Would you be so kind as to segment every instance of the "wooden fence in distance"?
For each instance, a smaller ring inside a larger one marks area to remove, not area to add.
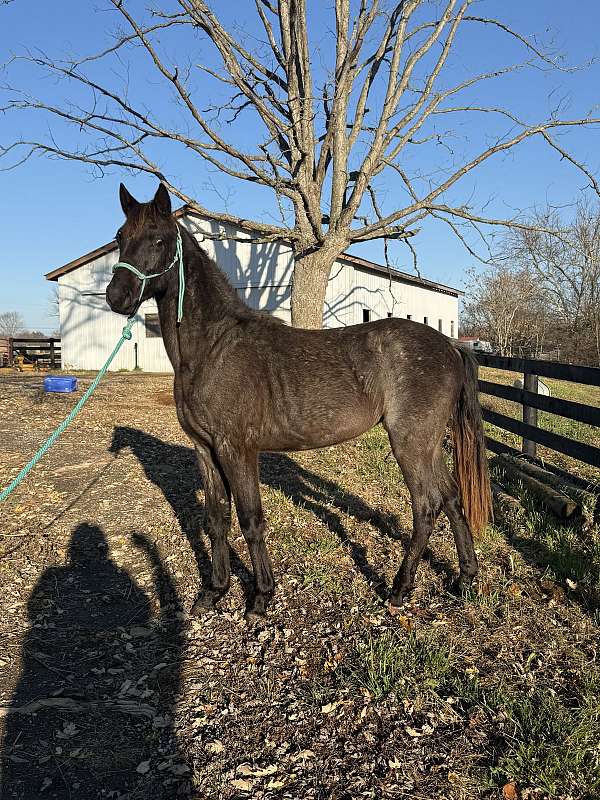
[[[536,443],[596,467],[600,467],[600,448],[564,436],[538,427],[538,409],[595,426],[600,426],[600,408],[575,402],[538,394],[538,376],[547,377],[600,387],[600,368],[589,367],[542,360],[508,357],[476,353],[479,365],[522,373],[524,389],[520,389],[484,380],[479,381],[479,392],[519,403],[522,407],[522,421],[488,409],[483,408],[483,417],[487,422],[518,435],[522,438],[522,452],[531,457],[536,457]],[[497,453],[507,452],[514,455],[517,451],[491,437],[486,437],[486,443],[489,449]]]
[[[17,356],[23,356],[26,364],[32,364],[38,367],[56,369],[61,368],[61,342],[60,338],[9,337],[4,339],[6,345],[4,349],[4,357],[7,363],[0,366],[14,366]]]

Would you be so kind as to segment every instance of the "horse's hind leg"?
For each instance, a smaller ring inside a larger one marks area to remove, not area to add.
[[[271,563],[264,538],[266,525],[261,502],[259,481],[258,458],[256,453],[229,454],[221,459],[221,463],[229,480],[241,529],[248,546],[254,574],[254,593],[247,610],[246,619],[250,621],[265,614],[268,604],[274,593],[275,585]]]
[[[230,567],[229,548],[227,539],[231,523],[231,501],[229,487],[209,449],[198,443],[195,447],[205,495],[205,530],[211,542],[212,556],[212,569],[210,585],[203,590],[192,607],[192,613],[199,613],[202,609],[213,608],[218,601],[228,591],[230,583]]]
[[[444,500],[437,477],[435,467],[435,456],[429,448],[424,450],[421,443],[415,443],[412,447],[406,445],[400,450],[390,433],[392,448],[403,474],[411,496],[413,516],[413,532],[409,546],[392,586],[390,601],[393,606],[400,605],[414,587],[418,564],[426,548],[436,520],[442,508]]]
[[[463,512],[460,500],[458,487],[454,478],[448,471],[446,465],[442,462],[442,466],[448,486],[448,490],[445,494],[444,510],[450,523],[455,541],[459,560],[460,573],[458,581],[458,587],[461,592],[469,588],[478,571],[478,563],[475,551],[472,534]]]

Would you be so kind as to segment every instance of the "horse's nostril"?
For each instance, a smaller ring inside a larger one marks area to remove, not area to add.
[[[106,299],[109,305],[114,311],[121,312],[130,308],[133,302],[133,297],[129,288],[116,286],[111,283],[108,286],[106,290]]]

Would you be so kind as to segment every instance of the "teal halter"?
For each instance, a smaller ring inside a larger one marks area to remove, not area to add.
[[[185,289],[185,281],[183,259],[182,241],[180,232],[177,228],[176,251],[172,261],[166,269],[158,273],[146,274],[142,273],[134,266],[126,262],[120,261],[113,266],[112,270],[113,274],[118,268],[123,268],[128,270],[141,280],[141,288],[136,309],[139,307],[144,291],[147,280],[161,276],[173,268],[178,261],[179,284],[178,295],[178,307],[177,322],[181,322],[183,314],[183,305]]]

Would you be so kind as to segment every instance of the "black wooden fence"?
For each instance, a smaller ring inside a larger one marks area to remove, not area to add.
[[[594,466],[600,467],[600,448],[540,428],[537,424],[538,409],[595,426],[600,426],[600,408],[538,394],[538,376],[547,377],[600,387],[600,368],[588,367],[534,359],[514,358],[477,353],[477,359],[482,366],[522,373],[524,389],[520,389],[483,380],[478,381],[480,392],[516,402],[523,406],[522,421],[488,409],[483,409],[484,420],[492,424],[522,437],[522,452],[530,456],[536,457],[536,443]],[[494,452],[515,452],[513,448],[490,437],[486,437],[487,447]]]

